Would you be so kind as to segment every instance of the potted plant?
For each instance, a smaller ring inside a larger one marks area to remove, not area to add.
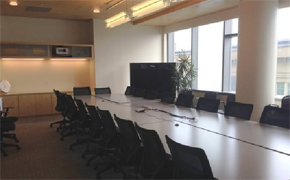
[[[174,69],[173,78],[176,85],[176,90],[178,95],[181,92],[187,91],[191,89],[192,87],[192,83],[197,74],[196,70],[192,64],[191,60],[191,56],[188,54],[186,54],[183,50],[178,54],[176,62],[176,66]]]

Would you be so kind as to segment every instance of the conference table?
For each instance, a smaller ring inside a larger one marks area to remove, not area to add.
[[[247,121],[234,117],[230,117],[217,113],[212,113],[191,108],[179,107],[172,104],[165,104],[160,102],[160,100],[148,100],[120,94],[105,94],[107,95],[87,96],[75,96],[88,104],[97,106],[101,109],[106,109],[120,118],[131,120],[138,123],[142,127],[155,130],[158,133],[166,151],[170,153],[165,140],[165,135],[182,144],[194,147],[198,147],[204,149],[210,162],[214,176],[219,179],[290,179],[290,130],[283,128],[267,125],[254,121]],[[148,109],[144,112],[140,114],[134,110],[141,107]]]

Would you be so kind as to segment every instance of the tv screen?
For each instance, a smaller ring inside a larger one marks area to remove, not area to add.
[[[148,89],[153,90],[158,92],[158,98],[160,98],[162,93],[165,92],[175,92],[176,87],[172,77],[173,75],[174,70],[175,66],[175,63],[130,63],[130,86],[135,87]]]

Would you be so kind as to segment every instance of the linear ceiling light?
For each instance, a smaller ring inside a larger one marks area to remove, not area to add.
[[[2,58],[0,59],[8,61],[12,61],[17,60],[15,61],[20,60],[30,60],[28,61],[32,60],[35,61],[46,60],[43,58]]]
[[[126,0],[119,0],[119,1],[106,8],[106,10],[109,10],[117,6],[125,1]]]
[[[107,24],[107,28],[112,28],[116,26],[120,25],[129,21],[130,21],[130,19],[126,13],[125,12],[121,12],[105,20],[106,24]]]
[[[88,59],[84,58],[50,58],[50,60],[57,61],[84,61]]]
[[[131,7],[132,15],[132,17],[140,17],[156,11],[164,8],[170,5],[171,4],[167,1],[161,0],[148,0]]]

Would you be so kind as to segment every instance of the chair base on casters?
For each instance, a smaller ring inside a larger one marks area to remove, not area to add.
[[[19,150],[20,150],[20,146],[15,144],[10,144],[1,142],[1,151],[4,157],[8,156],[6,152],[5,152],[3,148],[6,147],[15,147]]]

